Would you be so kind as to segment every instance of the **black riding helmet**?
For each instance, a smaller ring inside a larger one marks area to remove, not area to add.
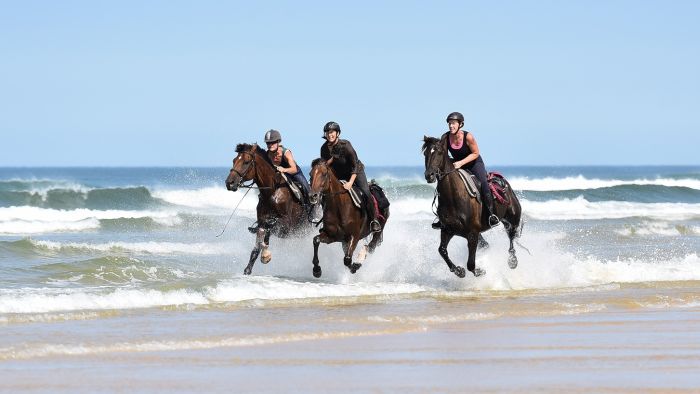
[[[448,123],[452,120],[456,120],[459,122],[462,127],[464,123],[464,116],[459,112],[452,112],[447,116],[446,121]]]
[[[280,132],[274,129],[271,129],[265,133],[265,137],[264,138],[266,143],[272,143],[279,142],[282,140]]]
[[[341,132],[341,131],[340,127],[338,123],[333,121],[331,121],[326,123],[323,129],[324,134],[322,138],[326,140],[326,133],[333,130],[337,132],[339,136]]]

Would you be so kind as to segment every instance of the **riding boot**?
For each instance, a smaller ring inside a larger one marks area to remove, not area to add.
[[[374,203],[372,195],[366,197],[366,207],[368,218],[370,221],[370,232],[378,232],[382,230],[381,223],[377,220]]]
[[[500,220],[494,213],[494,202],[493,197],[490,191],[485,194],[483,211],[484,209],[484,215],[486,218],[486,225],[490,228],[495,226],[499,224]]]

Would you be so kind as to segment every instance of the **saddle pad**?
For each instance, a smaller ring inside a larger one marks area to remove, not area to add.
[[[348,191],[354,204],[357,208],[361,208],[362,207],[361,203],[362,199],[361,198],[354,187]],[[343,184],[343,185],[348,182],[342,180],[340,180],[341,184]]]
[[[281,175],[283,180],[287,183],[295,198],[299,201],[303,201],[302,195],[300,190],[296,183],[291,181],[287,178],[286,174],[280,172]]]
[[[481,204],[480,191],[476,184],[474,178],[472,174],[460,168],[458,172],[467,189],[468,192],[471,197],[476,197]]]

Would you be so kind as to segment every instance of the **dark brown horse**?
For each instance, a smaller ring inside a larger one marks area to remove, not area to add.
[[[269,239],[271,234],[281,237],[286,237],[309,229],[309,223],[304,207],[293,195],[282,179],[280,175],[268,160],[266,152],[256,144],[238,144],[236,148],[238,155],[234,158],[232,167],[226,181],[227,190],[236,191],[246,181],[252,180],[259,190],[259,200],[256,208],[257,214],[256,224],[249,229],[257,235],[254,247],[251,253],[249,262],[243,273],[249,275],[257,258],[262,249],[261,262],[267,263],[273,258],[269,250]]]
[[[344,252],[344,264],[353,274],[360,268],[362,264],[352,262],[352,256],[359,242],[370,234],[370,222],[364,209],[357,208],[353,203],[351,197],[331,169],[323,159],[317,159],[312,162],[311,174],[311,185],[310,200],[312,204],[321,203],[323,208],[322,228],[319,235],[315,236],[313,240],[314,249],[313,266],[313,274],[317,279],[322,273],[318,257],[318,246],[322,242],[327,244],[341,241]],[[380,212],[382,217],[378,217],[382,227],[381,231],[372,233],[372,238],[367,246],[367,250],[363,249],[360,253],[359,261],[363,260],[366,252],[372,253],[381,241],[385,224],[389,216],[389,207]],[[371,203],[372,197],[367,198]]]
[[[438,182],[436,190],[438,203],[437,214],[441,223],[441,242],[438,250],[452,272],[461,277],[466,276],[463,268],[452,263],[447,252],[447,247],[451,239],[456,235],[467,239],[469,252],[467,269],[476,276],[484,275],[485,271],[475,266],[475,257],[480,233],[490,227],[482,222],[482,206],[476,197],[471,197],[447,153],[447,141],[425,136],[422,150],[425,157],[425,178],[428,183]],[[510,185],[508,185],[505,198],[507,205],[496,202],[494,212],[503,224],[510,239],[510,243],[508,265],[513,269],[517,267],[517,259],[513,244],[514,238],[518,236],[521,217],[521,206]]]

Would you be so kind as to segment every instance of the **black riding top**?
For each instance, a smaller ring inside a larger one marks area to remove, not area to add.
[[[458,149],[454,149],[451,145],[449,139],[449,132],[444,134],[447,138],[446,137],[446,142],[450,155],[453,160],[453,162],[462,160],[472,153],[467,142],[467,131],[463,131],[464,135],[463,137],[462,146]],[[479,162],[484,163],[480,154],[476,159],[466,164],[465,164],[464,168],[469,169]]]
[[[346,140],[340,139],[335,145],[331,146],[327,142],[322,145],[320,152],[321,158],[327,161],[333,158],[331,165],[330,165],[336,176],[341,180],[348,181],[353,174],[364,173],[364,167],[358,158],[356,153],[351,143]]]

